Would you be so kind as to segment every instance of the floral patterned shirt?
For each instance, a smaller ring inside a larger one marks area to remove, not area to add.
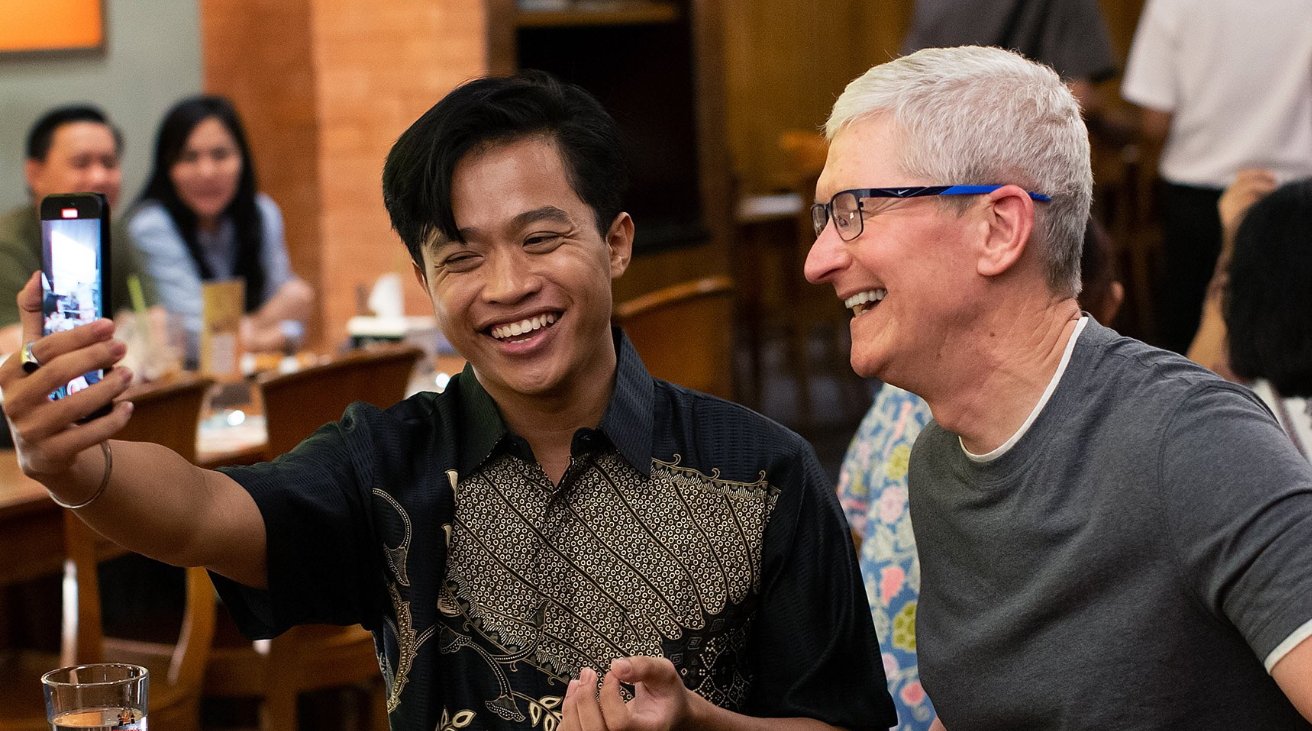
[[[899,388],[884,384],[850,444],[841,468],[838,489],[839,498],[854,533],[861,538],[859,563],[880,645],[888,687],[898,711],[898,731],[922,731],[929,728],[935,713],[920,683],[916,653],[915,619],[920,585],[919,565],[908,505],[907,474],[912,445],[931,417],[929,406],[920,398]]]

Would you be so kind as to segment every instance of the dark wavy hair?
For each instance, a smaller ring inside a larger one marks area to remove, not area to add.
[[[195,128],[206,119],[216,118],[234,138],[241,158],[242,167],[235,196],[223,213],[233,220],[237,242],[234,274],[245,279],[245,308],[247,312],[257,310],[262,301],[265,278],[260,256],[264,244],[262,218],[256,202],[257,186],[252,158],[240,118],[231,102],[221,96],[201,95],[183,99],[170,109],[161,123],[156,140],[153,168],[138,202],[153,200],[164,206],[185,243],[188,252],[198,268],[202,280],[212,280],[214,276],[199,247],[197,215],[180,199],[169,172],[182,155],[188,139]]]
[[[617,124],[594,97],[578,86],[561,82],[541,71],[525,71],[513,76],[475,79],[455,89],[426,112],[400,136],[387,157],[383,171],[383,196],[392,224],[418,266],[422,266],[422,247],[436,231],[452,240],[460,239],[451,206],[452,176],[458,161],[473,150],[542,133],[557,143],[573,190],[593,211],[602,235],[620,212],[628,177]]]
[[[1281,396],[1312,397],[1312,177],[1285,184],[1249,208],[1236,234],[1223,309],[1231,369],[1243,379],[1266,378]]]

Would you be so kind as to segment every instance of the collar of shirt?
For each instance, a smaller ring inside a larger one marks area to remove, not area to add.
[[[632,345],[617,327],[612,332],[617,354],[617,368],[614,389],[598,429],[581,428],[575,433],[572,452],[597,446],[592,436],[599,432],[635,470],[645,477],[650,474],[652,454],[654,413],[654,382]],[[523,441],[510,432],[502,418],[496,403],[479,382],[468,363],[464,370],[454,381],[460,404],[458,420],[462,440],[459,458],[459,474],[462,479],[478,470],[493,454],[503,448],[514,448]]]

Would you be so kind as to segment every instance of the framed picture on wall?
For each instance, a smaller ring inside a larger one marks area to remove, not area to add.
[[[13,54],[30,55],[59,54],[70,52],[103,52],[105,41],[104,0],[0,0],[0,56]]]

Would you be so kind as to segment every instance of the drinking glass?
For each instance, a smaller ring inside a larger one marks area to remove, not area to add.
[[[148,672],[144,667],[120,663],[100,663],[67,667],[48,672],[42,678],[47,717],[53,731],[93,730],[98,731],[147,731]]]

